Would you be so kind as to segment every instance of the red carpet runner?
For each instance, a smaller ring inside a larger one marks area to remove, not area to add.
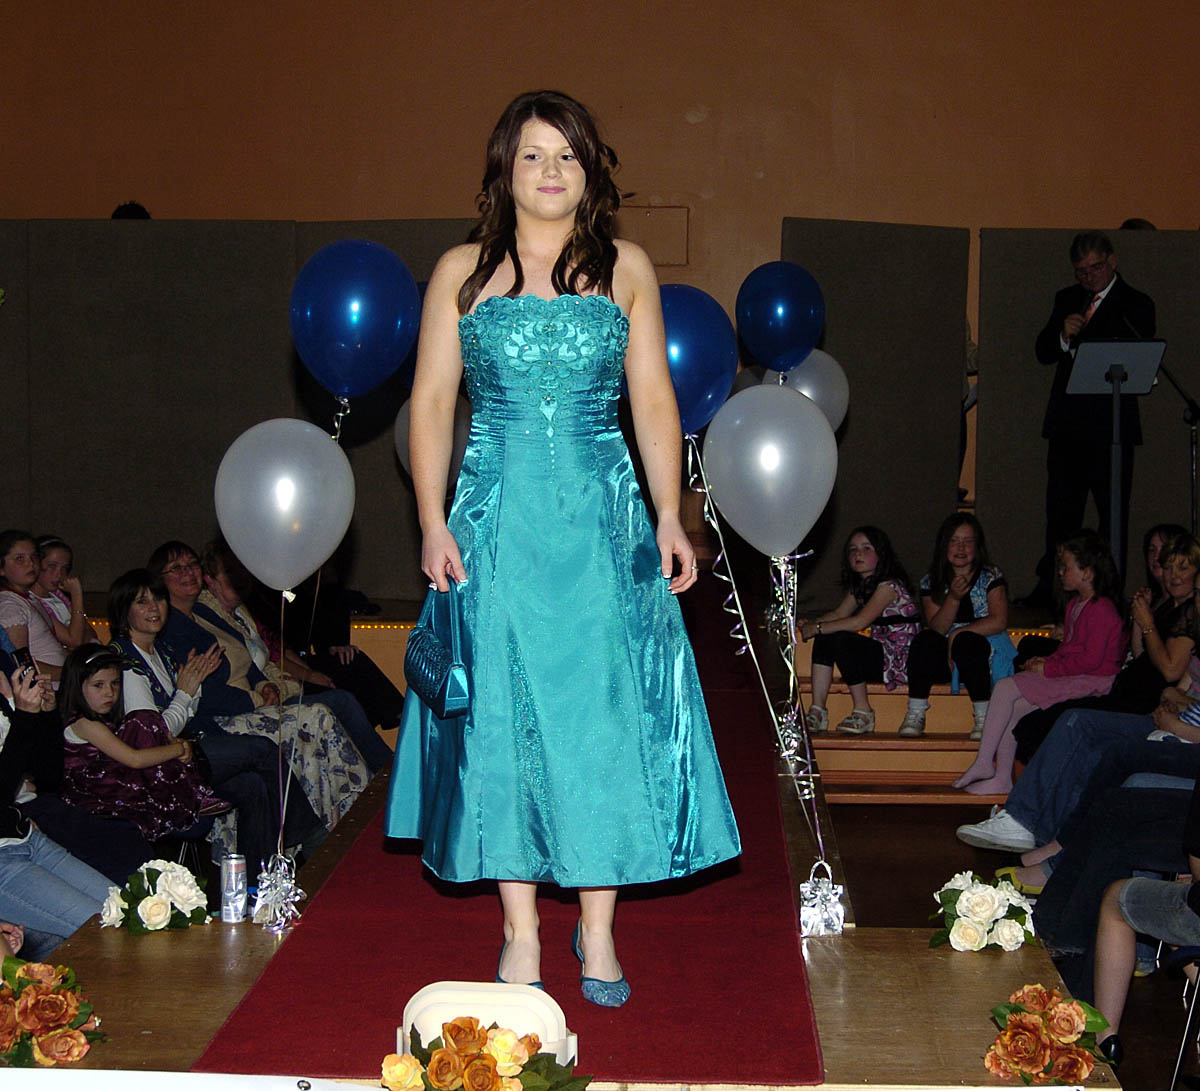
[[[608,1082],[814,1084],[823,1081],[823,1068],[795,921],[780,825],[772,750],[762,721],[766,716],[752,692],[720,691],[708,697],[718,748],[743,843],[742,859],[686,881],[632,889],[622,896],[617,918],[618,950],[633,993],[624,1009],[604,1010],[582,1000],[578,985],[579,966],[568,948],[578,906],[551,889],[541,900],[544,980],[580,1039],[580,1070]],[[431,980],[491,980],[500,944],[500,916],[493,885],[481,883],[462,889],[432,880],[406,842],[404,854],[384,851],[378,817],[361,835],[304,913],[303,919],[195,1065],[197,1071],[378,1078],[381,1057],[394,1049],[394,1035],[408,997]]]

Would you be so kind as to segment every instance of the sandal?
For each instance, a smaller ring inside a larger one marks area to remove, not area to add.
[[[829,726],[828,713],[824,707],[810,706],[805,715],[805,722],[809,735],[816,735],[828,733]]]
[[[1045,886],[1025,883],[1017,877],[1016,873],[1018,869],[1016,865],[999,868],[994,872],[995,878],[1009,881],[1020,894],[1027,896],[1036,897],[1042,894]]]
[[[836,726],[838,733],[848,735],[865,735],[875,732],[875,715],[873,710],[865,710],[855,709]]]

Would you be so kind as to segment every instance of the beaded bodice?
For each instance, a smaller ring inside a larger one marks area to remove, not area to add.
[[[474,426],[530,435],[538,431],[550,438],[563,429],[591,432],[614,423],[628,337],[628,320],[617,305],[607,297],[566,295],[550,299],[526,295],[517,297],[491,296],[459,321],[464,369],[472,405]]]

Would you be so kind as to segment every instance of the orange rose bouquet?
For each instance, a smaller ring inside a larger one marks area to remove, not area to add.
[[[1094,1036],[1109,1024],[1094,1007],[1039,984],[1024,986],[1010,996],[1009,1001],[993,1008],[991,1015],[1000,1031],[984,1058],[986,1071],[1004,1079],[1020,1078],[1025,1084],[1078,1084],[1089,1076],[1099,1055]]]
[[[423,1047],[414,1026],[410,1036],[410,1053],[388,1055],[382,1062],[381,1085],[391,1091],[506,1091],[584,1091],[592,1076],[575,1076],[572,1068],[558,1064],[553,1054],[541,1052],[541,1043],[536,1034],[520,1036],[495,1024],[486,1028],[474,1017],[460,1017],[442,1025],[442,1035]]]
[[[13,1067],[54,1066],[79,1060],[89,1051],[91,1042],[104,1039],[97,1029],[99,1022],[90,1004],[78,988],[74,973],[69,967],[27,962],[12,955],[4,958],[0,983],[0,1063]]]

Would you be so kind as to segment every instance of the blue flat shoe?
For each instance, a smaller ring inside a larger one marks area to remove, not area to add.
[[[609,981],[583,976],[582,971],[584,957],[580,943],[580,933],[581,925],[577,924],[572,941],[572,948],[581,965],[581,992],[585,999],[600,1006],[615,1008],[627,1002],[631,994],[631,989],[624,975],[618,981]]]
[[[499,972],[499,967],[502,962],[507,943],[505,942],[502,946],[497,966],[497,971],[495,977],[495,983],[506,984],[511,984],[514,982],[509,982],[502,978]],[[544,991],[544,986],[541,980],[526,983],[535,988]]]

